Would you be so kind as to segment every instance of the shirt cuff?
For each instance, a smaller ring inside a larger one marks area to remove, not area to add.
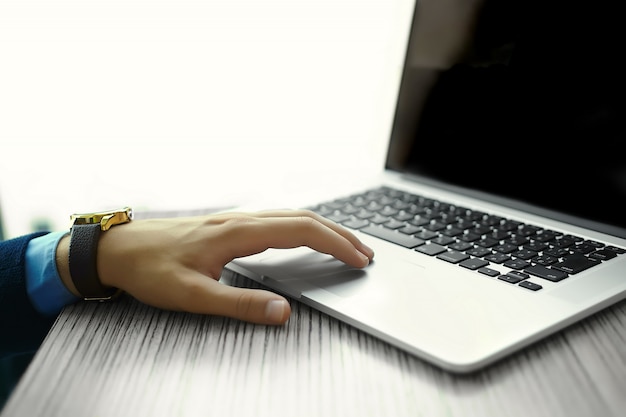
[[[56,264],[56,249],[61,238],[68,233],[64,231],[62,232],[54,232],[31,240],[28,245],[26,251],[26,285],[28,295],[35,309],[44,316],[54,316],[58,314],[62,308],[81,299],[75,296],[66,288],[61,279]]]

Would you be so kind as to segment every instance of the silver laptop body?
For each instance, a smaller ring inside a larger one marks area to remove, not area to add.
[[[304,248],[268,251],[231,262],[227,267],[451,372],[468,372],[480,369],[625,298],[626,292],[626,225],[623,219],[626,197],[626,167],[617,147],[625,132],[618,119],[624,119],[623,86],[611,83],[618,78],[616,50],[619,26],[605,23],[612,13],[605,8],[562,11],[548,4],[539,14],[520,2],[469,2],[423,0],[416,5],[386,163],[378,179],[353,191],[301,199],[290,206],[311,208],[347,226],[377,253],[374,262],[363,270],[353,269],[329,256]],[[434,207],[476,214],[496,225],[521,225],[505,231],[491,229],[476,240],[468,234],[481,229],[477,224],[459,234],[449,233],[454,242],[440,240],[442,231],[449,231],[459,223],[425,216],[416,202],[427,202],[426,213],[432,215]],[[403,197],[404,205],[383,200],[390,222],[365,227],[359,214],[368,203],[349,202],[356,194],[371,195],[378,193]],[[551,237],[551,250],[531,252]],[[591,64],[573,58],[592,53]],[[400,242],[420,242],[403,245],[391,242],[401,235]],[[521,233],[531,227],[538,234]],[[490,235],[499,242],[485,243]],[[561,257],[577,256],[567,263]],[[584,18],[589,26],[576,24]]]

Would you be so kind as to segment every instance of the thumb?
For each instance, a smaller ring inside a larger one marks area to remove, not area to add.
[[[183,306],[185,310],[196,313],[207,314],[229,317],[249,322],[264,324],[282,324],[286,322],[292,312],[290,306],[285,298],[280,295],[267,290],[233,287],[219,282],[201,275],[195,277],[197,282],[194,286],[194,291],[189,292]]]

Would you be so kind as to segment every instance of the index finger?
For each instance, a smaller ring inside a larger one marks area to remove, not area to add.
[[[329,254],[350,265],[361,268],[369,264],[373,251],[361,242],[348,230],[329,221],[325,221],[321,216],[312,215],[307,211],[274,211],[257,213],[240,218],[238,222],[234,223],[231,232],[235,241],[239,242],[230,254],[231,260],[238,257],[246,256],[262,252],[269,248],[283,249],[307,246],[319,252]]]
[[[354,234],[344,227],[312,211],[304,209],[299,210],[280,210],[262,211],[255,214],[260,218],[277,217],[309,217],[325,226],[346,239],[370,260],[374,258],[374,251],[369,247],[360,241]]]

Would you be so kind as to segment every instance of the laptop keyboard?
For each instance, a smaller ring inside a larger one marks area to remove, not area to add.
[[[625,253],[624,249],[552,230],[470,209],[387,187],[381,187],[358,194],[320,204],[309,209],[348,228],[354,229],[449,263],[534,291],[542,290],[541,280],[528,280],[533,277],[554,282],[558,282]]]

